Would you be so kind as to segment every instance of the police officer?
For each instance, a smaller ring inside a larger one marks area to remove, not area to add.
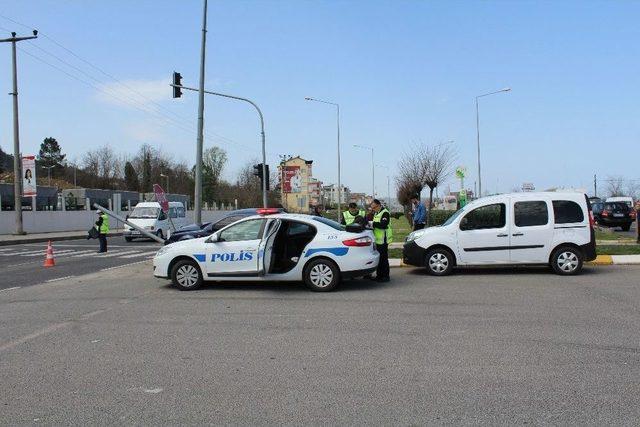
[[[372,223],[376,246],[380,256],[376,274],[376,281],[381,282],[388,282],[390,279],[389,274],[388,245],[393,242],[393,235],[390,223],[390,214],[387,209],[383,207],[378,199],[374,199],[371,204],[371,208],[374,214]]]
[[[366,225],[365,213],[364,210],[358,209],[357,204],[352,202],[348,205],[348,210],[343,212],[341,218],[341,224],[345,225],[349,225],[355,222],[356,224]]]
[[[98,253],[107,253],[107,235],[109,231],[109,217],[105,213],[97,209],[98,219],[95,224],[97,229],[99,233],[98,240],[99,238],[100,248]]]

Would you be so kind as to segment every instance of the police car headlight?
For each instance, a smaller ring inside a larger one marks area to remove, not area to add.
[[[418,230],[411,233],[407,236],[406,241],[409,242],[413,241],[419,238],[423,235],[425,234],[426,230],[424,229],[420,230]]]
[[[165,247],[163,247],[156,253],[155,257],[157,257],[161,256],[165,254],[169,251],[169,249],[166,245]]]

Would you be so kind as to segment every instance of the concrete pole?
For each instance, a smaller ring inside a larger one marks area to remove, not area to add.
[[[202,224],[201,216],[202,204],[202,158],[203,154],[204,112],[204,96],[205,74],[205,62],[207,21],[207,0],[204,0],[203,17],[200,66],[199,95],[198,113],[197,134],[197,143],[195,177],[195,189],[194,193],[195,203],[195,221],[198,225]]]
[[[21,157],[19,139],[18,99],[17,78],[16,42],[12,41],[12,56],[13,90],[12,94],[13,98],[13,125],[14,147],[14,184],[15,218],[16,230],[15,234],[20,235],[24,234],[22,211],[22,180]]]

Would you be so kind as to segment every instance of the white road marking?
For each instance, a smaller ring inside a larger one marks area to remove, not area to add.
[[[74,277],[73,275],[69,275],[71,276],[67,276],[53,279],[46,280],[45,283],[47,283],[59,281],[69,279]]]
[[[69,254],[69,252],[75,252],[74,250],[70,250],[56,251],[54,249],[53,254],[54,257],[58,255]],[[20,256],[30,257],[41,256],[46,256],[46,251],[44,254],[39,252],[40,253],[35,253],[26,255],[24,254]]]
[[[122,255],[135,253],[139,253],[139,251],[135,250],[133,251],[122,251],[118,252],[108,253],[106,255],[102,255],[99,257],[103,258],[118,257]]]
[[[139,261],[137,262],[120,265],[106,268],[101,269],[100,271],[107,271],[122,268],[130,266],[148,262],[147,260],[142,260],[144,261]]]
[[[150,255],[154,255],[158,252],[156,251],[149,251],[151,252],[146,252],[128,255],[122,256],[119,258],[132,258]]]
[[[153,394],[157,394],[163,391],[163,389],[161,388],[155,388],[153,389],[144,389],[144,392],[147,393]]]
[[[1,289],[0,292],[13,290],[21,288],[22,287],[18,286],[16,287],[12,287],[4,289]]]

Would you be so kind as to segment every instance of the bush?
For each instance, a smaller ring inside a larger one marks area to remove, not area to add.
[[[436,226],[441,225],[449,219],[456,211],[454,210],[432,210],[430,219],[429,224],[431,226]]]

